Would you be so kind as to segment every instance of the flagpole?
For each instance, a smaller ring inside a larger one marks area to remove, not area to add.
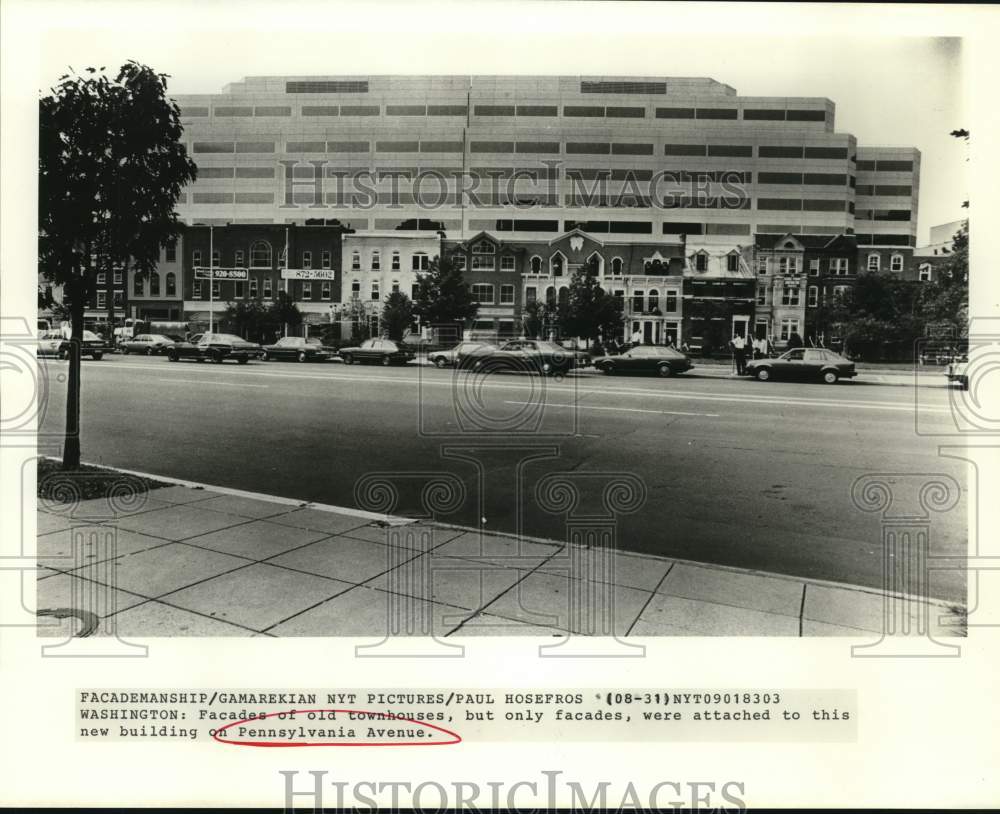
[[[210,224],[210,243],[209,258],[210,262],[209,269],[210,298],[209,323],[209,334],[214,333],[214,225]]]

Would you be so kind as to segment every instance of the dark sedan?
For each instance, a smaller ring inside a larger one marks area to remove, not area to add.
[[[474,356],[472,366],[474,370],[488,372],[496,371],[541,373],[545,375],[564,374],[576,367],[583,367],[590,364],[590,356],[584,352],[566,349],[553,342],[537,340],[520,339],[508,342],[496,350]]]
[[[594,360],[594,367],[608,375],[636,373],[634,374],[652,374],[668,377],[683,373],[691,369],[693,365],[687,356],[671,347],[638,345],[617,356],[603,356]]]
[[[795,348],[774,359],[768,358],[749,361],[746,366],[746,375],[753,376],[762,382],[774,379],[799,380],[819,380],[832,385],[842,378],[850,379],[857,375],[854,363],[830,350],[822,348]]]
[[[263,346],[262,361],[277,360],[295,360],[299,362],[316,362],[327,361],[336,355],[336,348],[325,346],[319,338],[285,337],[273,344]]]
[[[245,364],[251,359],[257,358],[263,353],[260,345],[247,341],[236,335],[216,333],[206,333],[193,336],[189,341],[176,343],[167,349],[168,361],[175,362],[185,358],[190,358],[200,361],[206,360],[218,363],[228,360],[233,360],[240,364]]]
[[[362,363],[376,363],[388,366],[395,364],[405,364],[415,358],[415,353],[407,348],[401,343],[386,339],[373,339],[365,340],[360,346],[341,348],[340,355],[344,363],[349,365],[355,362]]]
[[[42,335],[36,350],[39,356],[48,355],[55,355],[64,360],[69,359],[72,345],[71,341],[65,337],[61,331],[48,331]],[[81,358],[89,356],[96,361],[102,359],[103,355],[108,349],[103,339],[99,336],[90,331],[84,330],[80,344],[80,354]]]
[[[148,355],[154,355],[166,353],[167,349],[176,342],[166,335],[156,334],[141,334],[125,340],[120,345],[121,352],[125,355],[136,353]]]
[[[497,351],[497,345],[481,342],[462,342],[450,349],[428,352],[427,357],[428,361],[439,368],[451,366],[463,367],[471,365],[477,355]]]

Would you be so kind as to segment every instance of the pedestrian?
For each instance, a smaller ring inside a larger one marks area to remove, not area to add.
[[[736,373],[739,376],[745,375],[746,369],[746,339],[742,334],[738,334],[732,339],[732,344]]]
[[[641,344],[642,340],[642,335],[638,327],[632,334],[630,339],[632,346]]]

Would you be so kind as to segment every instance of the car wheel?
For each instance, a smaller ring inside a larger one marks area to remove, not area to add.
[[[220,365],[223,361],[223,356],[220,354],[213,354],[211,358],[212,362]]]
[[[839,377],[837,372],[832,370],[828,370],[823,373],[823,381],[827,384],[833,384],[837,383]]]
[[[342,358],[345,365],[349,365],[353,364],[353,355],[349,353],[343,355]]]
[[[541,372],[546,376],[554,374],[554,367],[551,363],[547,362],[542,362],[541,367]]]
[[[382,366],[387,366],[385,367],[391,366],[392,362],[389,356],[383,356],[381,362]]]
[[[62,360],[68,360],[70,355],[68,348],[60,348],[58,352],[58,358]]]
[[[97,361],[101,360],[103,356],[103,352],[94,352],[92,355],[92,360]]]
[[[249,359],[248,357],[241,357],[237,360],[238,364],[243,365],[248,363]]]
[[[612,364],[608,364],[602,367],[602,372],[607,375],[614,375],[616,371],[615,370],[615,366]]]
[[[437,357],[433,360],[433,364],[439,369],[447,367],[447,360],[443,357]]]
[[[770,380],[771,376],[769,368],[761,367],[756,372],[756,378],[760,381],[765,382]]]
[[[179,361],[179,356],[176,352],[168,351],[167,357],[169,362],[175,362]]]
[[[124,355],[128,355],[130,354],[130,350],[127,346],[122,348],[122,354]]]
[[[266,362],[270,360],[271,358],[268,352],[264,351],[261,355],[261,360]]]
[[[662,377],[670,377],[674,375],[674,371],[669,364],[664,363],[659,365],[658,370],[658,374]]]
[[[303,363],[307,361],[307,354],[303,351],[298,353],[298,358],[297,356],[299,363]]]
[[[154,349],[150,347],[151,348],[146,349],[146,355],[151,357],[154,353]]]

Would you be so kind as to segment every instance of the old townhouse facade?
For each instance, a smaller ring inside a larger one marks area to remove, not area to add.
[[[684,274],[683,303],[684,315],[683,342],[692,352],[706,355],[724,350],[735,336],[750,336],[755,303],[755,281],[753,272],[747,259],[745,247],[738,245],[722,246],[689,242],[686,248],[687,253]]]

